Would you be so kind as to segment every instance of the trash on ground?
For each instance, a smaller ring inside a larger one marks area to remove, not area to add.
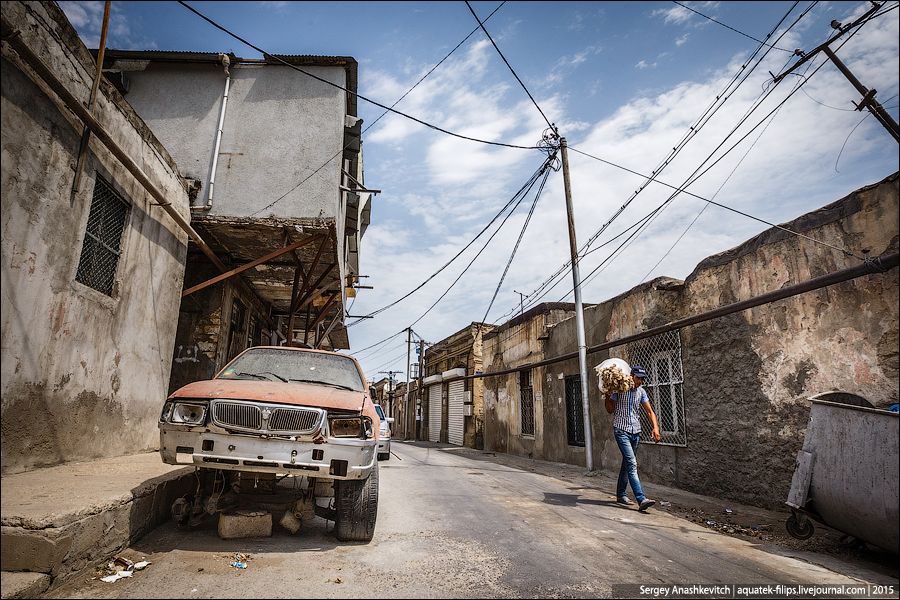
[[[134,564],[133,567],[134,570],[139,571],[144,569],[152,563],[148,561],[141,561],[139,562]]]
[[[248,567],[247,563],[243,562],[232,562],[230,566],[241,569],[245,569]]]
[[[727,514],[733,514],[733,511],[731,509],[727,509],[726,507],[725,512]]]
[[[671,502],[664,501],[660,501],[660,506],[667,507],[671,506]]]
[[[123,578],[132,577],[133,571],[127,571],[123,570],[116,573],[116,574],[101,578],[101,581],[111,583]]]
[[[112,563],[115,567],[120,567],[124,570],[131,570],[134,565],[132,561],[124,557],[114,556]]]

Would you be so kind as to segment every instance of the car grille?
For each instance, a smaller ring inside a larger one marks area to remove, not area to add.
[[[253,405],[230,403],[216,402],[214,412],[214,419],[219,425],[252,429],[259,429],[261,426],[261,409],[257,406]]]
[[[273,411],[269,419],[269,429],[273,431],[310,431],[316,427],[320,419],[320,414],[316,411],[297,409],[282,409],[280,408]]]
[[[221,427],[262,433],[304,435],[311,434],[320,428],[326,413],[323,409],[303,408],[288,408],[239,402],[214,401],[212,413],[214,422]]]

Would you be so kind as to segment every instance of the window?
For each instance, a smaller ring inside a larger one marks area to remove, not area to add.
[[[566,418],[567,435],[568,445],[585,447],[583,408],[581,380],[580,374],[575,376],[569,376],[565,378]]]
[[[680,332],[676,330],[628,345],[627,350],[630,366],[641,365],[646,369],[648,375],[643,384],[657,418],[661,434],[661,444],[677,446],[686,446],[687,441],[684,417],[683,382],[680,336]],[[642,431],[651,431],[651,426],[645,413],[640,411]]]
[[[535,430],[534,405],[534,395],[532,377],[532,371],[519,371],[520,397],[520,417],[521,435],[526,436],[534,436]]]
[[[95,183],[84,240],[75,280],[108,296],[112,295],[120,254],[121,241],[130,207],[109,185],[98,176]]]

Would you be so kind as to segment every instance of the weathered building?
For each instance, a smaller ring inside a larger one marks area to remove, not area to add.
[[[812,396],[834,390],[862,396],[879,409],[898,402],[898,269],[880,272],[874,263],[871,274],[588,355],[591,368],[613,355],[648,369],[647,388],[664,437],[659,445],[643,442],[638,453],[642,479],[768,508],[781,507],[787,496],[796,457],[802,445]],[[782,226],[764,232],[733,249],[703,260],[684,282],[664,277],[642,284],[617,297],[584,310],[587,346],[596,346],[849,267],[898,251],[898,174]],[[582,418],[579,368],[577,358],[532,369],[527,381],[533,384],[535,424],[533,435],[516,407],[528,371],[486,378],[486,449],[584,465],[577,425]],[[504,340],[502,335],[485,347],[485,372],[498,371],[537,361],[507,359],[515,346],[534,346],[535,358],[562,356],[577,348],[574,318],[555,325],[538,352],[535,341]],[[611,420],[600,400],[596,374],[589,367],[592,446],[595,467],[617,472],[621,457],[612,434]]]
[[[426,349],[423,359],[422,387],[418,402],[417,413],[420,417],[418,434],[423,439],[479,449],[483,447],[484,427],[483,385],[481,378],[470,378],[482,371],[482,357],[483,337],[495,329],[493,325],[473,322],[467,327]]]
[[[570,444],[561,446],[567,454],[549,453],[543,448],[546,428],[553,432],[551,439],[559,428],[559,424],[551,425],[546,422],[564,416],[563,407],[554,405],[550,411],[539,410],[552,399],[545,397],[543,379],[547,374],[543,368],[524,370],[510,377],[486,377],[484,385],[484,406],[485,448],[501,452],[532,457],[552,456],[549,460],[578,463],[584,461],[583,433]],[[553,327],[575,315],[575,305],[571,303],[542,303],[485,335],[484,346],[484,372],[499,371],[537,362],[546,359],[546,342]]]
[[[62,462],[128,454],[155,448],[159,440],[156,425],[162,400],[167,393],[187,248],[188,190],[167,150],[110,83],[101,77],[91,112],[87,111],[98,67],[57,5],[51,2],[2,2],[2,182],[0,188],[2,199],[2,310],[0,342],[2,367],[2,473],[10,473]],[[83,132],[92,131],[82,155]]]
[[[350,348],[344,321],[346,298],[355,294],[360,240],[368,224],[371,193],[364,189],[360,134],[362,121],[356,117],[357,61],[348,57],[267,56],[263,59],[243,59],[232,54],[110,50],[105,53],[104,67],[130,103],[167,147],[192,185],[192,224],[227,270],[228,277],[193,242],[189,247],[183,299],[175,347],[171,388],[211,376],[235,355],[251,345],[293,343],[328,349]]]

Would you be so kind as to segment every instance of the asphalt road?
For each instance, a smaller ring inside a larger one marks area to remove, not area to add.
[[[394,442],[392,459],[380,463],[379,512],[374,540],[370,544],[339,543],[330,532],[333,524],[316,517],[293,535],[276,526],[273,537],[225,541],[218,537],[214,522],[192,531],[168,522],[122,553],[133,560],[148,559],[151,565],[131,578],[108,583],[82,576],[47,595],[54,598],[269,598],[292,597],[330,598],[531,597],[607,597],[621,593],[614,584],[658,585],[663,584],[858,584],[866,581],[866,573],[852,576],[766,549],[749,541],[723,535],[655,508],[645,513],[615,503],[612,489],[575,483],[493,460],[489,456],[444,445]],[[235,552],[249,556],[246,569],[232,568]]]

